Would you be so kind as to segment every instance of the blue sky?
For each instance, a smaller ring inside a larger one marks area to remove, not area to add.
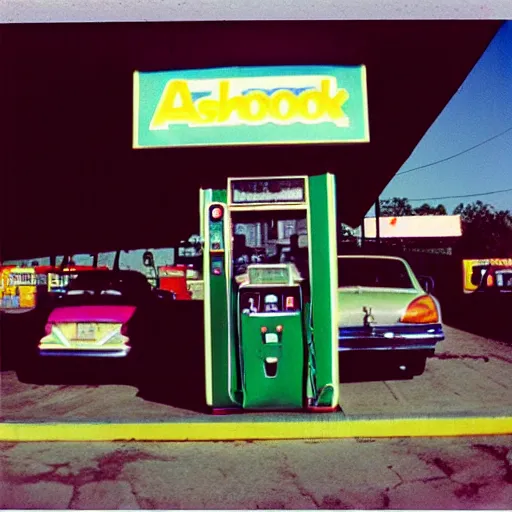
[[[424,165],[451,156],[512,127],[512,21],[505,23],[460,88],[427,132],[410,157],[398,172]],[[393,178],[381,195],[381,199],[393,197],[424,198],[470,194],[512,188],[512,130],[504,135],[463,155],[443,163]],[[479,197],[427,201],[431,204],[443,203],[451,214],[454,207],[461,202],[467,203],[481,200],[500,209],[512,210],[512,191],[505,193]],[[373,207],[368,214],[375,215]],[[422,204],[414,202],[414,207]]]

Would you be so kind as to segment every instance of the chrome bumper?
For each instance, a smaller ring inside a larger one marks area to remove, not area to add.
[[[39,350],[39,355],[42,357],[84,357],[91,358],[89,357],[102,358],[122,358],[127,356],[129,352],[129,349],[99,350],[60,350],[57,349],[53,350]]]
[[[444,332],[441,324],[429,324],[425,325],[406,325],[363,327],[344,327],[339,329],[338,344],[338,352],[359,351],[384,351],[407,350],[420,350],[433,351],[437,342],[444,340],[445,338]]]

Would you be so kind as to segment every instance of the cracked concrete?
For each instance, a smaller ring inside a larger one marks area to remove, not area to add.
[[[282,469],[282,473],[285,478],[290,478],[302,496],[308,498],[312,501],[316,508],[323,508],[320,503],[316,500],[314,495],[308,491],[301,485],[300,480],[298,476],[289,466],[287,454],[285,453],[282,454],[284,468]]]
[[[512,436],[457,438],[348,439],[325,441],[291,441],[195,443],[0,443],[1,485],[0,508],[79,509],[413,509],[485,509],[508,510],[512,501],[512,485],[510,481]]]
[[[104,509],[117,510],[136,510],[141,508],[138,503],[135,495],[129,482],[109,480],[87,483],[78,488],[76,493],[70,501],[67,509],[90,509],[89,503],[101,503]]]

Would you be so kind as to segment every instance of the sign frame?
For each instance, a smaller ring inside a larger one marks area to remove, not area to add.
[[[366,73],[366,66],[283,66],[215,68],[152,72],[135,71],[133,75],[133,136],[132,145],[133,149],[231,146],[327,144],[365,143],[370,141]]]

